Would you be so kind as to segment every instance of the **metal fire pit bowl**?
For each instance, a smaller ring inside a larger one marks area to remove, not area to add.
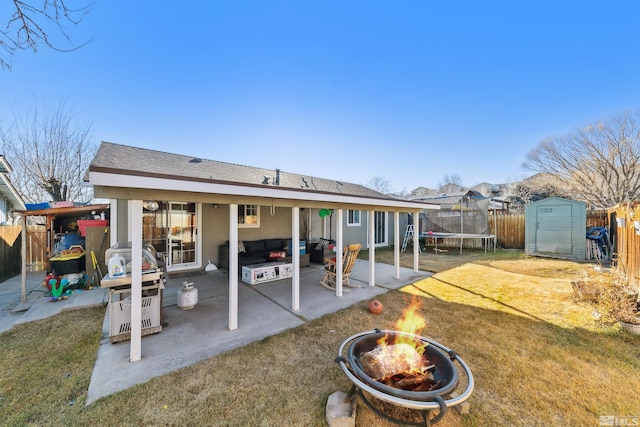
[[[373,331],[362,332],[347,338],[340,347],[336,361],[353,384],[351,395],[357,390],[365,403],[372,409],[377,412],[362,394],[362,390],[380,400],[402,407],[422,411],[428,426],[438,421],[445,415],[447,409],[463,403],[470,397],[474,388],[474,380],[470,369],[458,354],[439,343],[428,338],[399,331],[377,329]],[[436,368],[433,372],[435,380],[440,381],[441,387],[430,391],[410,391],[388,386],[374,379],[365,373],[359,361],[359,356],[363,353],[374,349],[378,340],[389,333],[389,344],[393,343],[394,337],[405,336],[422,341],[428,344],[425,349],[425,356]],[[467,378],[467,385],[465,390],[454,398],[448,397],[458,387],[459,381],[458,371],[453,362],[459,363]],[[441,411],[435,418],[429,421],[428,414],[432,409]],[[348,350],[344,356],[347,345]],[[384,414],[379,414],[388,419]]]
[[[423,356],[427,359],[429,364],[435,365],[436,369],[432,371],[435,380],[440,382],[440,387],[430,391],[415,391],[405,390],[386,385],[369,376],[364,370],[359,360],[360,355],[364,353],[372,350],[378,345],[377,341],[388,334],[380,332],[365,335],[353,340],[348,350],[347,354],[349,363],[356,376],[372,387],[384,393],[418,401],[432,400],[439,396],[444,396],[449,394],[457,388],[459,380],[457,370],[448,356],[433,345],[427,345]],[[403,335],[407,335],[400,332],[389,332],[389,344],[394,344],[396,336]],[[425,342],[429,342],[424,338],[420,336],[419,340]]]

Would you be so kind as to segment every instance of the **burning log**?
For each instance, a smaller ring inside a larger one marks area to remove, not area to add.
[[[414,376],[406,377],[402,378],[395,382],[395,385],[398,387],[405,388],[418,385],[428,381],[434,381],[433,375],[430,371],[425,374],[419,374]]]
[[[374,349],[360,355],[359,360],[364,371],[371,377],[377,380],[382,380],[397,375],[401,375],[424,374],[428,368],[427,362],[417,350],[412,345],[404,344],[378,345]]]

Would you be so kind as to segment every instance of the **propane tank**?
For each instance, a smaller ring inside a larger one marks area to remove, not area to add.
[[[191,309],[197,304],[198,300],[198,289],[194,287],[192,282],[183,282],[183,287],[178,293],[178,301],[177,306],[185,310]]]

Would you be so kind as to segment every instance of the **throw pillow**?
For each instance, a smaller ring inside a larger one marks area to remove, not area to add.
[[[246,251],[243,241],[238,241],[238,252],[241,253],[245,253]]]
[[[286,253],[283,251],[271,251],[269,255],[269,258],[284,258],[286,257]]]

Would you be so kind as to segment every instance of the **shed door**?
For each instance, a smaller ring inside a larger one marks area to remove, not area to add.
[[[537,222],[536,233],[536,247],[538,252],[543,252],[563,254],[572,254],[571,205],[558,205],[556,206],[541,206],[536,209],[536,218]]]

